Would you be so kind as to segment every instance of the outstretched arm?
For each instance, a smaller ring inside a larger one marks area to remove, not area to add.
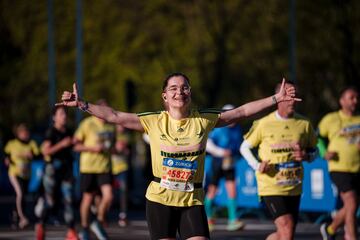
[[[241,106],[231,110],[221,113],[220,117],[217,123],[216,127],[222,127],[238,121],[245,118],[249,117],[263,110],[280,102],[285,101],[301,101],[301,99],[295,97],[295,89],[292,85],[292,87],[285,88],[285,79],[283,79],[279,92],[272,96],[258,100],[247,103]]]
[[[137,115],[133,113],[129,113],[117,111],[110,107],[101,105],[97,105],[86,102],[80,99],[78,95],[77,86],[75,82],[73,85],[73,92],[65,91],[63,92],[61,100],[62,102],[55,104],[57,105],[61,105],[69,107],[77,107],[84,111],[85,111],[92,115],[105,120],[110,123],[119,124],[129,129],[140,131],[144,131],[144,130]]]

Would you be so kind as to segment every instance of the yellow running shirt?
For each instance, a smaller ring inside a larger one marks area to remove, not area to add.
[[[30,178],[31,170],[31,159],[26,158],[25,155],[26,155],[30,152],[33,156],[35,155],[39,155],[40,151],[35,141],[31,140],[27,143],[21,141],[17,139],[14,139],[9,141],[6,145],[4,150],[6,154],[10,156],[10,163],[8,173],[10,175],[19,177],[24,179],[28,179]]]
[[[91,116],[86,118],[81,122],[79,127],[74,134],[75,138],[83,142],[84,146],[90,147],[94,147],[100,144],[104,145],[109,151],[109,152],[98,153],[88,152],[87,151],[81,152],[80,161],[80,173],[93,173],[97,174],[104,173],[110,173],[110,148],[112,148],[114,143],[114,139],[115,129],[113,125],[102,122],[101,120],[93,116]]]
[[[359,153],[360,137],[360,115],[350,116],[346,116],[341,110],[339,111],[330,113],[323,117],[319,124],[319,132],[320,136],[324,137],[329,139],[329,144],[327,150],[339,153],[338,154],[338,159],[331,159],[328,163],[329,167],[329,171],[348,172],[355,173],[360,171],[360,157]]]
[[[250,130],[245,136],[246,141],[253,147],[258,146],[258,152],[260,161],[269,161],[270,165],[270,171],[266,173],[261,173],[257,171],[256,175],[258,187],[258,192],[260,196],[293,196],[300,195],[302,191],[303,166],[301,162],[295,161],[292,156],[293,148],[298,143],[302,149],[311,148],[315,148],[317,140],[311,123],[306,119],[300,115],[295,113],[293,117],[288,119],[283,119],[278,116],[277,112],[273,112],[259,120],[255,122]]]
[[[151,153],[153,175],[161,179],[160,183],[153,181],[149,184],[146,194],[146,198],[151,201],[170,206],[184,207],[198,205],[202,205],[204,198],[204,189],[194,187],[194,183],[202,183],[204,175],[204,168],[205,150],[208,134],[215,126],[219,117],[219,111],[211,110],[192,110],[189,117],[181,120],[172,119],[166,111],[146,113],[139,114],[140,121],[145,131],[149,136]]]

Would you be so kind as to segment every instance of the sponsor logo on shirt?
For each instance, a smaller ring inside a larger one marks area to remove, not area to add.
[[[165,157],[178,158],[184,158],[197,156],[203,154],[205,151],[205,149],[200,149],[202,150],[191,152],[185,152],[171,153],[163,151],[161,151],[161,156]]]

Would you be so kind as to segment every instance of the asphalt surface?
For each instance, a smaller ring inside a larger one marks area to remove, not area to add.
[[[256,240],[265,239],[267,235],[275,230],[273,223],[270,221],[261,221],[254,219],[245,219],[246,226],[243,230],[232,232],[226,231],[226,222],[223,218],[216,222],[215,230],[211,232],[211,239],[218,240],[247,240],[252,239]],[[145,239],[150,239],[146,222],[145,220],[132,220],[127,227],[120,227],[114,222],[110,223],[106,230],[111,240],[112,239],[122,239],[126,240]],[[23,230],[13,229],[8,226],[0,226],[0,239],[4,239],[8,240],[12,239],[25,240],[32,240],[35,238],[33,225]],[[295,238],[297,240],[320,240],[322,239],[319,232],[319,225],[310,223],[300,223],[297,228]],[[58,226],[50,225],[52,226],[47,226],[46,239],[51,240],[64,239],[66,231],[65,226]],[[92,239],[96,239],[95,235],[92,235]],[[341,235],[336,239],[343,239]]]
[[[269,217],[265,215],[263,211],[242,211],[242,220],[246,225],[241,231],[230,232],[226,230],[226,219],[220,216],[216,221],[215,229],[211,233],[211,239],[218,240],[255,240],[266,239],[266,236],[274,231],[275,227]],[[108,215],[109,224],[106,230],[111,239],[122,239],[126,240],[145,239],[150,239],[145,218],[145,210],[144,206],[136,206],[134,205],[129,212],[129,225],[126,227],[119,227],[116,222],[118,209],[111,209]],[[10,218],[14,203],[14,198],[5,199],[0,197],[0,240],[4,239],[13,240],[22,240],[35,239],[34,228],[34,216],[29,216],[32,223],[26,228],[22,230],[12,227]],[[313,216],[309,214],[300,214],[299,221],[296,231],[295,240],[322,240],[319,230],[321,225],[314,223],[330,220],[326,218],[319,218],[319,215]],[[50,221],[46,226],[46,240],[65,239],[66,227],[62,224],[60,219],[59,224],[55,221]],[[31,214],[33,207],[33,201],[29,201],[27,212]],[[343,239],[340,233],[336,240]],[[79,216],[76,215],[77,223],[79,223]],[[80,230],[80,226],[78,224],[75,229]],[[92,239],[96,239],[95,235],[92,235]],[[316,220],[323,219],[321,221]]]

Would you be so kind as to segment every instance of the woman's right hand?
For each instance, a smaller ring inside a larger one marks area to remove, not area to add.
[[[77,85],[75,82],[73,85],[73,90],[72,92],[66,91],[63,92],[61,99],[62,102],[57,103],[54,105],[59,106],[77,107],[79,106],[79,98],[78,94]]]

